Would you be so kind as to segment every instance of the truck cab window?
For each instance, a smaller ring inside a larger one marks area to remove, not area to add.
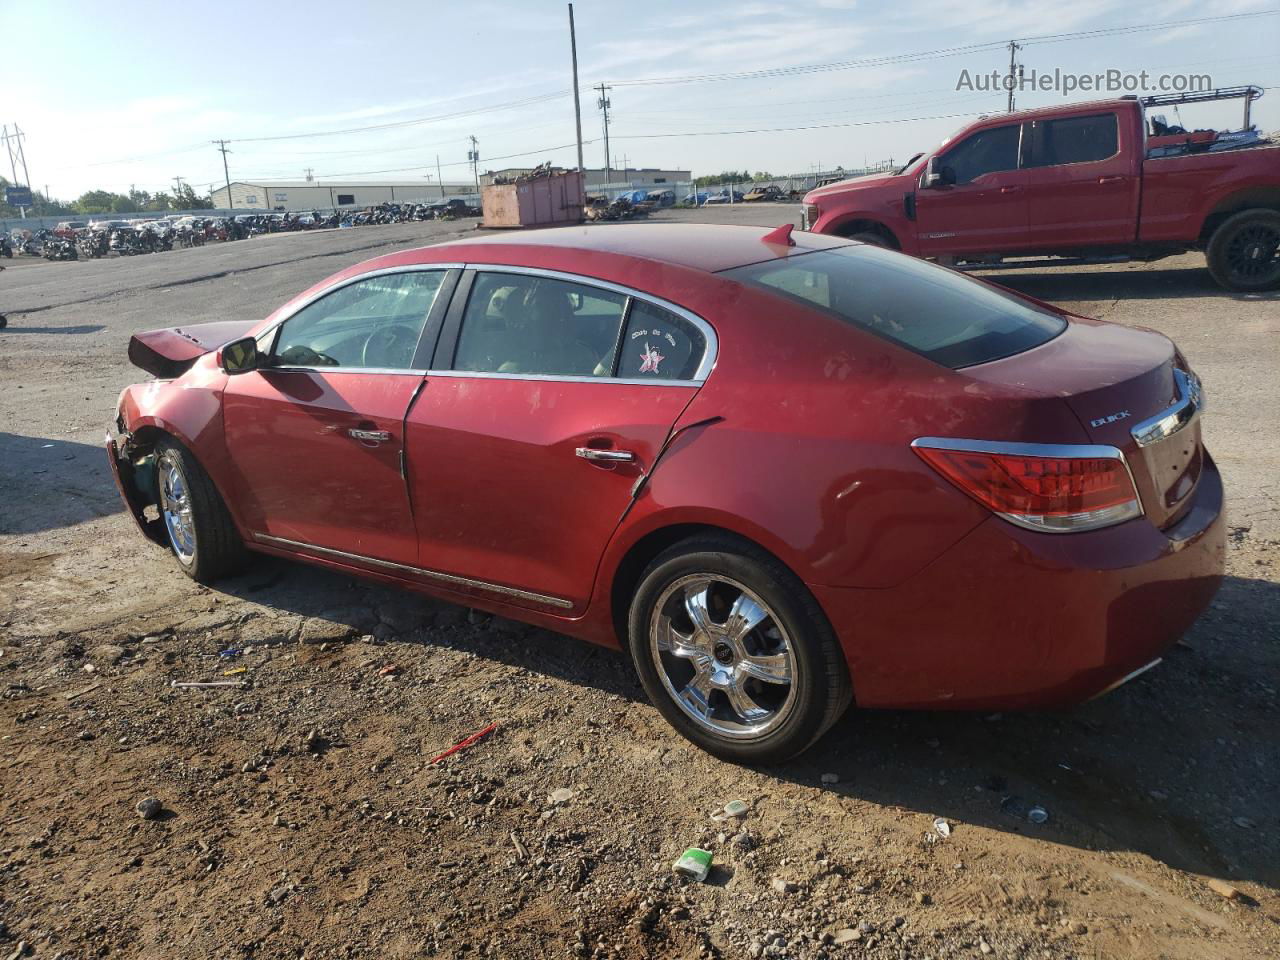
[[[1031,126],[1032,144],[1030,166],[1045,166],[1092,162],[1108,159],[1118,152],[1118,125],[1115,113],[1108,113],[1035,122]]]
[[[1017,169],[1019,149],[1019,124],[986,129],[968,137],[941,157],[941,165],[953,168],[956,184],[965,184],[986,173]]]

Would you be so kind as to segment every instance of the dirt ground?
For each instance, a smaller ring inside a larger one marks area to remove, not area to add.
[[[1203,379],[1210,404],[1204,431],[1227,480],[1230,516],[1229,575],[1214,605],[1158,668],[1109,696],[1067,712],[1014,715],[852,712],[807,755],[781,769],[751,770],[714,761],[677,737],[648,705],[624,657],[539,630],[297,564],[260,558],[247,574],[210,590],[193,584],[122,513],[99,445],[120,388],[142,377],[124,355],[129,334],[162,325],[261,316],[293,293],[360,258],[470,232],[468,222],[338,230],[96,262],[5,261],[0,297],[0,481],[0,956],[206,958],[439,957],[1152,958],[1199,960],[1280,956],[1280,390],[1280,298],[1232,296],[1215,287],[1195,255],[1143,266],[1001,276],[1011,286],[1086,315],[1153,327],[1175,337]],[[740,207],[661,216],[770,224],[796,218],[795,207]],[[683,885],[670,864],[693,844],[714,850],[716,867],[706,884]],[[242,688],[178,689],[172,680],[242,680]],[[443,749],[496,723],[475,745],[432,765]],[[711,816],[735,798],[750,805],[742,820]],[[145,820],[134,805],[154,797],[160,812]],[[1029,805],[1044,807],[1047,823],[1027,820]]]

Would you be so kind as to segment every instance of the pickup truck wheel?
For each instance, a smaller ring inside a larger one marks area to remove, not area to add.
[[[209,583],[238,571],[245,562],[246,552],[225,503],[207,473],[191,453],[177,441],[165,440],[157,446],[158,456],[156,461],[159,508],[170,547],[183,572],[198,582]]]
[[[1280,287],[1280,212],[1267,209],[1252,209],[1235,214],[1218,226],[1211,237],[1206,252],[1208,268],[1216,281],[1227,289],[1248,292],[1264,291]]]

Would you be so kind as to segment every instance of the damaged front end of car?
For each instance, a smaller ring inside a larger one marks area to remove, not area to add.
[[[109,462],[118,491],[143,535],[163,546],[168,542],[159,507],[160,499],[156,466],[157,444],[167,436],[216,460],[222,453],[219,396],[226,379],[216,360],[219,347],[242,336],[254,324],[246,322],[220,322],[154,330],[132,336],[128,354],[134,365],[158,378],[126,387],[120,395],[112,428],[104,439]]]

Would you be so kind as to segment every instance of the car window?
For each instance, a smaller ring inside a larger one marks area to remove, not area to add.
[[[941,165],[951,167],[955,174],[955,184],[967,183],[984,174],[1018,168],[1019,124],[1008,126],[986,129],[972,135],[944,154],[941,159]]]
[[[602,289],[546,277],[510,273],[480,272],[474,277],[453,362],[456,370],[496,373],[593,377],[611,377],[627,297]]]
[[[277,339],[273,362],[279,366],[288,366],[411,369],[421,333],[444,276],[444,271],[434,270],[384,274],[348,284],[303,308],[285,321]]]
[[[705,339],[693,324],[669,311],[637,298],[632,302],[617,369],[617,376],[629,379],[693,379],[705,351]]]
[[[1118,151],[1118,125],[1115,113],[1098,114],[1036,122],[1032,127],[1031,166],[1057,165],[1099,161],[1114,156]]]
[[[1020,353],[1053,339],[1066,328],[1066,321],[1055,313],[953,270],[867,244],[792,256],[726,271],[725,275],[816,308],[837,319],[874,334],[953,369],[983,363]]]

